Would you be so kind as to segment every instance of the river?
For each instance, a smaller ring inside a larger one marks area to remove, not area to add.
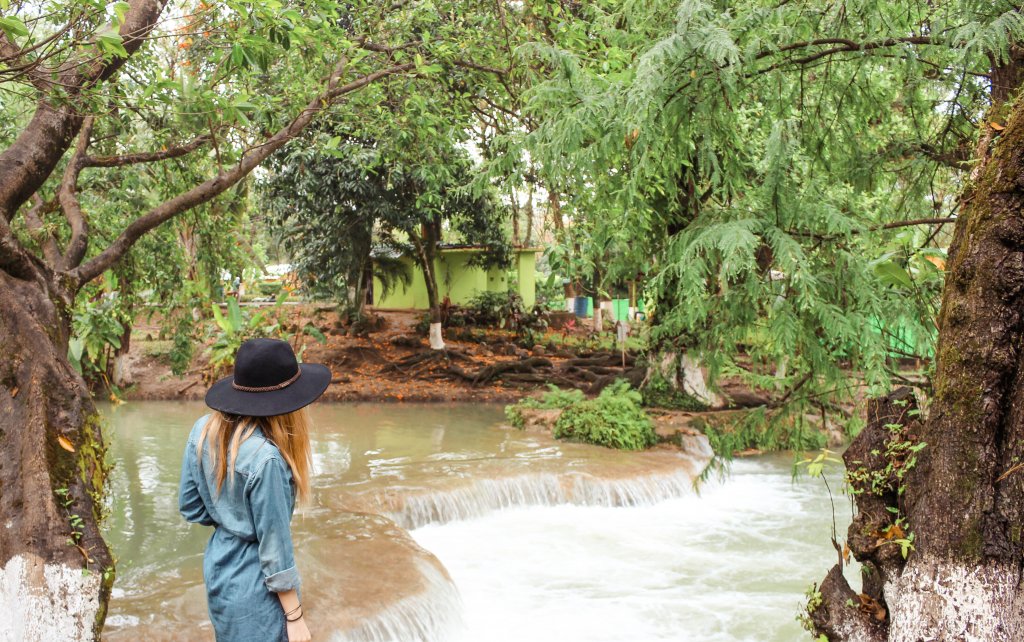
[[[502,428],[502,408],[489,405],[316,404],[313,408],[314,500],[294,518],[293,528],[313,639],[565,642],[600,641],[789,642],[806,636],[795,619],[809,584],[822,577],[837,557],[829,543],[833,506],[822,480],[792,477],[792,455],[764,456],[733,461],[726,476],[712,476],[693,491],[701,460],[671,452],[621,453]],[[184,523],[177,514],[176,493],[183,446],[189,428],[206,407],[193,403],[141,402],[103,409],[109,420],[111,510],[104,531],[119,564],[104,640],[212,640],[206,613],[200,560],[210,529]],[[836,496],[837,527],[844,532],[851,516],[848,499]]]

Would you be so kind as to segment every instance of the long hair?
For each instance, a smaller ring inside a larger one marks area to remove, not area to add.
[[[305,408],[290,413],[266,417],[255,417],[230,415],[217,411],[211,414],[203,428],[197,446],[198,459],[202,461],[203,444],[208,440],[211,461],[215,467],[218,495],[229,473],[233,478],[234,467],[240,445],[251,436],[257,427],[261,429],[263,435],[277,447],[290,468],[296,485],[298,500],[304,503],[308,501],[310,490],[311,453],[309,435],[311,423]]]

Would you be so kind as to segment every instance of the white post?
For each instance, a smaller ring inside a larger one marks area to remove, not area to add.
[[[442,332],[442,324],[439,322],[431,322],[429,328],[429,341],[431,349],[437,350],[441,350],[445,349],[445,345]]]

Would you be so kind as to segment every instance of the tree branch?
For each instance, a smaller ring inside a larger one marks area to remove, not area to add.
[[[501,69],[480,64],[467,60],[459,59],[452,62],[456,66],[493,74],[502,77],[506,76],[510,71],[506,69]]]
[[[26,76],[34,87],[42,91],[47,91],[50,87],[50,82],[45,74],[41,73],[38,68],[41,63],[37,60],[31,60],[19,65],[11,64],[21,58],[32,49],[23,49],[15,44],[4,31],[0,31],[0,61],[4,66],[5,81],[15,80],[19,76]],[[12,72],[17,75],[10,78]],[[60,36],[59,32],[53,36]],[[45,43],[39,43],[39,47]]]
[[[765,49],[758,53],[755,57],[759,59],[778,53],[815,46],[828,45],[839,45],[845,50],[853,51],[871,49],[898,44],[935,44],[931,37],[923,36],[912,36],[899,38],[890,38],[878,41],[862,43],[843,38],[826,38],[803,41],[787,44],[774,49]]]
[[[0,154],[0,216],[8,222],[51,175],[81,127],[84,119],[79,109],[78,98],[84,88],[107,79],[124,64],[126,58],[95,56],[97,49],[94,45],[79,55],[73,56],[59,68],[55,82],[65,90],[65,95],[58,103],[45,95],[41,97],[33,117],[10,146]],[[133,0],[119,31],[124,48],[130,56],[139,48],[156,23],[167,0]],[[83,65],[93,55],[96,59]]]
[[[893,229],[903,227],[919,225],[927,225],[953,223],[957,221],[956,217],[939,217],[935,218],[925,218],[893,222],[869,228],[869,231],[875,231],[881,229]]]
[[[155,162],[185,156],[213,139],[211,134],[204,134],[183,145],[169,148],[154,152],[142,152],[109,156],[85,156],[82,160],[82,167],[120,167],[130,165]]]
[[[964,166],[972,160],[971,151],[965,145],[961,145],[951,151],[947,151],[943,152],[927,142],[910,146],[910,151],[915,151],[936,162],[945,166],[958,170],[964,170],[968,168]]]
[[[88,225],[77,197],[77,184],[89,144],[94,123],[94,118],[90,116],[85,119],[79,134],[75,150],[67,166],[59,188],[57,198],[63,212],[71,228],[72,235],[64,254],[61,264],[53,266],[56,269],[66,269],[78,266],[84,257],[88,244]]]
[[[923,36],[912,36],[914,37],[891,38],[875,41],[859,43],[851,40],[843,39],[821,39],[787,45],[775,50],[765,50],[757,54],[756,58],[760,59],[776,53],[825,44],[832,44],[836,46],[797,58],[787,58],[777,62],[759,71],[758,73],[766,73],[784,66],[801,66],[838,53],[851,52],[860,52],[906,44],[923,45],[936,44],[932,38]]]
[[[248,174],[275,151],[300,133],[312,120],[335,99],[357,90],[385,77],[413,70],[416,63],[407,63],[389,67],[367,75],[344,85],[338,84],[348,61],[342,60],[336,67],[324,92],[309,103],[294,120],[260,145],[252,148],[243,154],[237,165],[221,172],[199,185],[159,205],[127,226],[112,244],[95,257],[68,273],[77,283],[78,287],[101,274],[125,254],[142,235],[177,215],[214,198],[228,189]]]
[[[956,222],[957,217],[937,217],[933,218],[925,218],[906,220],[893,222],[871,226],[867,228],[850,230],[849,234],[857,234],[865,231],[869,232],[883,230],[919,225],[939,225]],[[840,238],[840,235],[825,235],[797,230],[785,230],[788,235],[814,239],[820,242],[834,240]]]

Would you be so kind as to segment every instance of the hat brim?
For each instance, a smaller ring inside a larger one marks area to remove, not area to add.
[[[329,368],[320,364],[299,364],[301,374],[293,383],[279,390],[260,392],[247,392],[235,389],[232,385],[233,375],[217,381],[209,389],[205,398],[206,405],[215,410],[230,414],[257,417],[264,417],[285,414],[298,410],[312,403],[322,395],[331,382],[332,376]]]

